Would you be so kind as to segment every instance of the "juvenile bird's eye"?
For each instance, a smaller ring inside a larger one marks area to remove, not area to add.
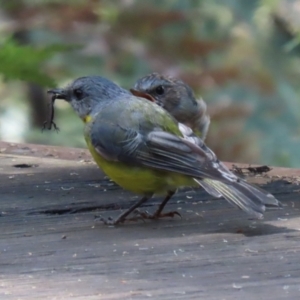
[[[155,91],[157,95],[163,95],[165,91],[164,87],[160,85],[161,86],[156,87]]]
[[[83,97],[83,91],[80,89],[78,88],[74,90],[74,94],[78,100],[81,100]]]

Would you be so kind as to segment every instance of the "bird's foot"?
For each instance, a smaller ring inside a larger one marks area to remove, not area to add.
[[[138,216],[143,219],[157,219],[161,218],[170,217],[172,218],[176,216],[177,214],[181,219],[181,215],[180,213],[176,211],[172,211],[164,213],[158,212],[157,210],[154,214],[150,214],[148,211],[144,211],[136,210],[133,212]]]
[[[157,216],[154,214],[156,217],[156,218],[160,218],[169,217],[174,218],[176,215],[180,217],[181,218],[182,218],[180,213],[176,211],[168,211],[170,212],[162,213],[158,214]]]
[[[101,222],[105,224],[106,225],[111,225],[109,226],[118,225],[116,224],[120,223],[120,221],[116,222],[118,220],[116,220],[111,217],[105,218],[100,215],[96,215],[94,218],[94,221],[97,222]]]
[[[99,222],[101,222],[105,224],[106,225],[110,226],[114,226],[126,222],[143,220],[144,222],[144,218],[142,216],[138,215],[134,217],[130,218],[118,218],[114,219],[111,217],[105,218],[100,215],[94,217],[94,221]]]

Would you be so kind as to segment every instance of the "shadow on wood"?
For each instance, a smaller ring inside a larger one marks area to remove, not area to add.
[[[271,175],[250,178],[275,195],[284,205],[283,210],[269,210],[263,220],[250,220],[246,214],[230,206],[225,200],[213,198],[199,188],[181,190],[170,202],[166,210],[178,210],[182,217],[152,221],[129,223],[113,228],[94,222],[94,215],[115,216],[134,202],[137,196],[124,191],[107,179],[99,169],[89,160],[81,161],[74,159],[66,160],[48,157],[14,155],[6,151],[0,157],[1,224],[0,239],[0,299],[134,299],[294,299],[298,299],[300,290],[299,254],[300,250],[299,189],[297,177],[286,172],[273,170]],[[161,198],[153,198],[142,208],[153,212]],[[71,152],[78,151],[73,149],[63,149]]]

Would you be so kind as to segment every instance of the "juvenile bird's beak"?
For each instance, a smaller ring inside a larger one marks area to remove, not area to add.
[[[55,95],[55,99],[61,99],[68,100],[66,99],[67,95],[66,91],[64,89],[60,89],[59,88],[55,89],[49,90],[46,92],[49,94]]]
[[[151,102],[155,102],[155,100],[151,95],[144,92],[133,89],[130,89],[130,92],[135,96],[147,99],[151,101]]]

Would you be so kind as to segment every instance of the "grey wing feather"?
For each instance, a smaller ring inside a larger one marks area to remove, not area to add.
[[[219,163],[212,151],[207,151],[205,144],[201,147],[185,139],[163,131],[153,131],[147,135],[146,141],[147,151],[140,149],[137,150],[137,158],[143,165],[155,168],[161,167],[165,170],[176,172],[197,178],[209,178],[222,181],[235,181],[239,179],[229,171],[223,172],[223,170],[219,168]]]
[[[193,176],[195,181],[214,197],[218,197],[222,196],[230,203],[251,215],[257,218],[262,218],[264,212],[267,206],[277,207],[282,205],[272,194],[250,184],[234,175],[223,163],[219,161],[213,152],[204,144],[202,140],[191,134],[191,135],[185,137],[184,144],[189,147],[189,150],[192,150],[194,161],[186,155],[184,161],[180,154],[179,160],[181,165],[185,165],[188,159],[188,165],[182,172],[188,171],[188,175]],[[195,168],[201,175],[190,175],[195,172]],[[170,159],[176,159],[176,156]]]
[[[280,202],[270,194],[259,189],[249,184],[236,176],[228,170],[226,166],[219,162],[215,155],[201,140],[193,136],[182,138],[163,131],[152,131],[144,134],[133,129],[127,129],[108,123],[103,123],[98,129],[96,125],[91,131],[91,137],[93,145],[99,153],[108,159],[121,161],[121,162],[134,165],[145,166],[156,169],[180,173],[192,177],[212,195],[218,197],[222,196],[232,204],[252,215],[260,218],[265,210],[265,206],[280,206]]]
[[[273,195],[257,187],[252,185],[241,179],[239,182],[233,182],[230,184],[226,184],[222,182],[209,179],[202,179],[204,180],[199,180],[199,184],[203,186],[203,182],[210,187],[220,193],[230,203],[238,207],[249,214],[254,216],[258,218],[262,217],[266,207],[277,207],[282,205]]]
[[[135,130],[125,129],[120,126],[113,124],[109,122],[103,122],[99,123],[94,123],[90,129],[90,133],[91,141],[96,151],[101,155],[108,160],[115,161],[120,161],[133,164],[136,163],[135,153],[138,147],[140,147],[143,143],[143,136]]]
[[[206,178],[200,179],[193,179],[211,195],[218,198],[222,196],[229,202],[250,214],[256,217],[261,218],[266,206],[271,207],[283,206],[273,195],[259,188],[248,183],[244,179],[231,180],[226,183],[219,181]],[[218,162],[218,170],[224,174],[232,174],[223,163],[218,161],[215,155],[190,129],[184,125],[180,124],[179,128],[188,140],[202,148],[208,155],[210,155],[213,161]]]
[[[143,134],[133,129],[129,129],[107,122],[96,123],[92,126],[90,134],[92,143],[96,150],[105,158],[111,160],[116,160],[135,165],[142,165],[153,168],[168,171],[180,173],[189,176],[197,178],[209,178],[222,181],[237,181],[237,177],[230,172],[223,173],[222,169],[219,169],[219,164],[212,151],[209,152],[206,148],[202,148],[185,139],[163,131],[153,131]]]

